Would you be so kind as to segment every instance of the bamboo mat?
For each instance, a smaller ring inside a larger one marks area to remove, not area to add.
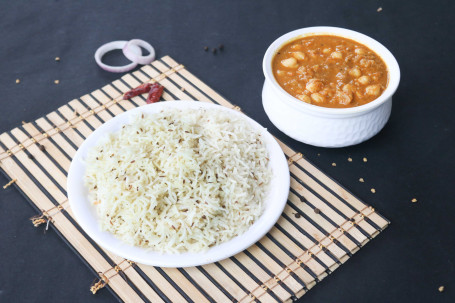
[[[389,221],[376,212],[374,208],[365,204],[309,162],[299,153],[279,142],[288,159],[291,175],[291,189],[286,208],[274,228],[261,240],[246,250],[228,259],[204,266],[187,268],[160,268],[139,264],[126,260],[100,248],[82,231],[75,221],[66,196],[66,178],[72,157],[85,138],[104,122],[129,109],[146,104],[142,95],[128,100],[122,100],[123,93],[145,82],[158,82],[165,87],[162,100],[189,99],[215,103],[241,111],[239,107],[230,103],[192,74],[185,67],[166,56],[91,93],[71,101],[50,114],[0,135],[0,167],[11,180],[4,188],[14,184],[40,213],[31,220],[36,227],[41,224],[53,227],[95,274],[97,279],[92,285],[87,280],[87,289],[95,293],[104,287],[110,289],[119,300],[129,302],[277,302],[296,300],[346,261],[365,244],[388,226]]]

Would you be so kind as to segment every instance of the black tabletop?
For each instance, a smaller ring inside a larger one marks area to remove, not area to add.
[[[453,94],[455,83],[452,72],[455,68],[454,1],[342,1],[152,1],[0,1],[0,133],[42,116],[73,99],[99,88],[122,75],[104,72],[94,63],[93,54],[100,45],[113,40],[144,39],[156,47],[158,57],[170,55],[264,126],[294,149],[300,151],[310,160],[392,221],[389,228],[303,297],[303,302],[455,302],[455,212],[454,117],[455,105]],[[316,148],[293,140],[277,130],[268,119],[261,104],[261,90],[264,80],[261,63],[265,50],[274,39],[291,30],[316,25],[338,26],[359,31],[383,43],[395,56],[400,64],[402,79],[394,98],[392,115],[386,127],[374,138],[357,146],[337,149]],[[115,299],[106,289],[92,296],[88,287],[95,277],[62,240],[51,230],[44,234],[42,228],[34,228],[28,219],[36,213],[16,189],[11,187],[5,190],[0,189],[0,302],[110,302]],[[127,63],[118,51],[105,57],[108,63]],[[225,51],[214,55],[203,50],[204,46],[214,47],[224,43]],[[0,185],[9,182],[4,176],[0,176]],[[439,286],[445,286],[445,292],[438,292]]]

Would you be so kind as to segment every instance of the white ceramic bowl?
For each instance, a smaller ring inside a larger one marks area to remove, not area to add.
[[[129,260],[144,264],[163,267],[181,267],[196,266],[214,262],[227,258],[246,249],[265,235],[273,226],[280,216],[287,201],[290,184],[289,168],[283,152],[277,142],[270,133],[256,122],[242,113],[221,106],[203,102],[187,101],[168,101],[147,105],[130,110],[106,122],[88,137],[80,147],[73,158],[68,175],[67,187],[69,202],[72,210],[77,221],[82,228],[97,244],[110,251]],[[259,130],[269,153],[270,165],[273,175],[270,185],[270,190],[264,202],[265,207],[262,215],[245,233],[230,240],[201,253],[163,254],[142,248],[128,245],[124,243],[109,232],[101,231],[98,222],[95,208],[88,198],[88,190],[84,184],[85,164],[84,160],[89,150],[98,143],[100,139],[119,130],[122,126],[130,121],[131,116],[143,113],[156,113],[170,108],[193,108],[197,109],[204,108],[215,108],[222,110],[246,120],[255,129]]]
[[[265,77],[265,81],[262,93],[263,106],[269,118],[276,127],[289,136],[299,141],[309,144],[322,147],[342,147],[360,143],[374,136],[384,127],[390,116],[392,105],[392,97],[398,86],[400,79],[400,70],[397,62],[393,55],[381,44],[370,37],[354,31],[335,27],[310,27],[296,30],[286,34],[275,40],[266,51],[263,61],[263,70]],[[381,96],[369,103],[357,107],[347,108],[331,108],[321,107],[303,102],[290,95],[277,82],[272,71],[272,60],[276,52],[285,44],[293,40],[310,35],[336,35],[354,40],[368,47],[379,55],[383,60],[388,68],[389,78],[388,86]]]

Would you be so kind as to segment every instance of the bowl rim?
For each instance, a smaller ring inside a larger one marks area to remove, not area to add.
[[[362,114],[370,111],[385,103],[395,93],[400,81],[400,69],[397,61],[390,51],[384,46],[373,38],[358,32],[340,27],[319,26],[298,29],[287,33],[278,38],[268,47],[263,58],[263,71],[266,81],[270,82],[275,92],[278,93],[282,100],[296,109],[317,114],[324,114],[332,116],[347,116],[355,114]],[[389,81],[386,90],[376,99],[366,104],[354,107],[346,108],[333,108],[323,107],[303,102],[294,97],[283,89],[278,83],[273,75],[272,66],[272,60],[278,50],[284,45],[296,39],[308,36],[315,36],[318,35],[333,35],[351,39],[368,47],[381,57],[387,66],[389,74]]]
[[[154,103],[142,106],[129,110],[118,115],[106,122],[94,131],[80,146],[72,160],[68,174],[67,183],[67,189],[69,204],[76,220],[79,225],[91,239],[100,246],[124,258],[143,264],[164,267],[184,267],[197,266],[215,262],[232,256],[246,249],[261,239],[273,227],[280,217],[287,203],[290,185],[290,176],[288,164],[283,151],[273,136],[262,126],[257,122],[243,113],[220,105],[200,101],[179,100]],[[108,232],[100,230],[93,205],[88,201],[86,188],[82,178],[85,172],[85,166],[84,159],[89,149],[98,144],[100,140],[104,135],[118,131],[124,123],[129,123],[132,116],[144,113],[155,113],[169,108],[192,109],[217,108],[245,120],[256,130],[260,131],[269,153],[271,167],[274,171],[267,196],[264,201],[264,208],[263,212],[256,222],[244,233],[214,247],[204,252],[194,253],[166,254],[129,245]]]

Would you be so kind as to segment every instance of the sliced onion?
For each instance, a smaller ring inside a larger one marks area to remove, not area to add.
[[[143,65],[150,64],[155,58],[155,51],[153,47],[147,42],[143,40],[139,39],[131,39],[123,48],[123,53],[128,59],[132,61]],[[149,55],[145,56],[142,56],[140,52],[140,55],[135,52],[133,52],[133,46],[138,47],[142,47],[148,51],[149,51]]]
[[[138,63],[133,61],[129,64],[122,66],[111,66],[106,64],[101,61],[102,58],[106,53],[116,49],[123,49],[128,43],[128,41],[121,40],[119,41],[114,41],[103,45],[97,49],[94,56],[97,64],[103,69],[109,72],[120,73],[126,72],[131,70],[135,68]],[[132,43],[128,48],[129,51],[136,56],[140,56],[142,53],[140,47]]]

